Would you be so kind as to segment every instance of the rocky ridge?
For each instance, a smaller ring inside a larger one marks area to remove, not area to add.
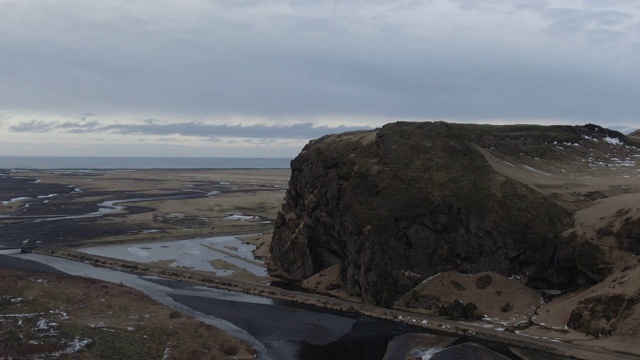
[[[326,136],[310,142],[292,163],[292,175],[283,207],[278,217],[271,245],[270,273],[291,282],[302,283],[310,290],[357,298],[365,302],[385,306],[401,306],[420,303],[410,296],[427,296],[422,290],[433,275],[450,271],[468,274],[487,272],[513,279],[532,289],[583,294],[564,310],[562,327],[569,326],[591,335],[602,322],[596,318],[614,318],[610,313],[597,315],[602,296],[622,296],[625,300],[625,316],[640,314],[635,306],[638,283],[625,287],[624,295],[603,286],[612,280],[621,282],[622,269],[632,279],[639,270],[633,255],[640,250],[640,210],[634,197],[640,192],[640,141],[592,124],[581,126],[541,126],[525,125],[503,126],[440,123],[393,123],[376,130]],[[614,334],[616,325],[629,329],[629,325],[607,322],[604,327]],[[330,289],[321,287],[323,274],[331,274]],[[583,291],[599,287],[602,291],[592,294]],[[497,310],[486,308],[477,311],[489,313]],[[444,306],[448,305],[443,298],[435,298]],[[497,306],[506,307],[504,297]],[[541,305],[549,310],[552,301]]]

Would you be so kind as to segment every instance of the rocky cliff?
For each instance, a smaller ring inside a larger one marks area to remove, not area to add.
[[[278,215],[270,250],[272,255],[269,267],[271,274],[292,282],[300,282],[328,269],[339,268],[338,286],[351,295],[373,304],[388,306],[427,278],[441,272],[453,270],[465,273],[494,272],[508,276],[521,276],[531,288],[566,289],[599,282],[611,272],[611,265],[600,245],[587,241],[575,227],[574,213],[590,201],[589,197],[607,197],[607,193],[578,191],[565,187],[570,182],[559,178],[569,173],[580,176],[608,170],[612,151],[620,162],[637,153],[634,141],[621,134],[595,125],[577,126],[489,126],[424,122],[420,123],[393,123],[376,130],[326,136],[310,142],[291,164],[292,175],[282,210]]]

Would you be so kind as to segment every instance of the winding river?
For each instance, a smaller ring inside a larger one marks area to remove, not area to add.
[[[382,359],[389,360],[406,358],[407,348],[400,340],[405,333],[425,333],[424,329],[400,323],[347,313],[342,313],[250,295],[198,286],[188,283],[94,267],[86,263],[36,254],[11,254],[15,259],[28,260],[51,267],[68,274],[123,284],[141,291],[162,304],[183,312],[205,323],[216,326],[246,341],[256,349],[260,359],[288,360],[303,359]],[[436,347],[409,350],[419,359],[505,359],[505,357],[484,347],[459,339],[434,335],[421,335],[434,338],[433,343],[446,343],[454,345],[446,348]],[[5,215],[0,218],[23,220],[28,223],[41,223],[62,220],[93,218],[126,211],[126,203],[195,197],[214,196],[216,191],[203,194],[176,195],[145,198],[135,198],[105,201],[97,204],[98,210],[80,214],[38,215]]]
[[[183,312],[205,323],[216,326],[248,342],[258,351],[260,359],[288,360],[303,359],[381,359],[385,356],[387,344],[393,337],[410,332],[424,332],[424,330],[399,323],[346,313],[333,312],[307,306],[281,302],[262,297],[198,286],[189,283],[127,273],[109,269],[95,267],[85,263],[35,254],[14,254],[15,258],[34,261],[72,275],[87,277],[122,284],[140,290],[152,298],[165,305]]]

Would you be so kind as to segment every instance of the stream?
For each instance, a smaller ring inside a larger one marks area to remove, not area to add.
[[[260,359],[288,360],[303,359],[382,359],[385,355],[387,344],[393,337],[407,333],[424,332],[424,330],[404,324],[352,314],[329,311],[313,307],[278,301],[263,297],[193,285],[189,283],[148,276],[141,276],[109,269],[95,267],[81,262],[35,254],[16,254],[11,256],[19,259],[30,260],[46,265],[68,274],[118,283],[140,290],[158,302],[182,312],[205,323],[216,326],[229,333],[248,342],[257,350]]]
[[[71,275],[97,279],[125,285],[143,292],[155,300],[207,324],[213,325],[245,341],[257,350],[259,359],[290,360],[324,359],[383,360],[404,359],[408,351],[417,359],[498,359],[517,358],[506,349],[479,345],[460,338],[426,334],[425,329],[404,324],[350,313],[344,313],[235,292],[214,289],[183,282],[95,267],[86,263],[36,254],[11,254],[12,259],[31,260],[19,265],[39,271],[39,266],[47,266]],[[25,232],[8,233],[9,226],[1,226],[2,245],[18,246],[26,244],[24,234],[28,233],[35,237],[37,230],[50,237],[52,232],[46,227],[53,222],[58,221],[100,217],[126,210],[125,203],[208,196],[214,196],[216,191],[204,194],[190,195],[177,195],[104,201],[97,204],[98,210],[79,214],[35,215],[2,215],[1,219],[24,220]],[[426,336],[432,344],[446,343],[448,346],[415,347],[413,343],[404,340],[405,334],[421,334],[423,343]],[[45,194],[34,197],[43,201],[53,196]],[[34,228],[33,222],[41,224]],[[8,201],[21,200],[17,198]]]
[[[25,219],[32,219],[28,222],[38,222],[51,221],[66,220],[87,218],[100,217],[124,210],[126,206],[116,204],[126,203],[150,201],[183,199],[194,198],[214,195],[199,195],[176,195],[141,198],[135,198],[116,200],[104,201],[97,204],[98,210],[93,212],[75,215],[67,215],[63,214],[59,215],[0,215],[0,219],[10,219],[14,220]]]

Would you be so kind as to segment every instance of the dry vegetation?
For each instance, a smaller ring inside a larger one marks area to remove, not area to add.
[[[541,296],[515,281],[495,274],[478,274],[472,276],[450,273],[432,279],[398,302],[398,308],[423,313],[437,314],[440,310],[433,304],[450,303],[456,300],[476,303],[480,313],[516,332],[518,323],[527,322],[530,326],[522,332],[529,336],[554,338],[581,345],[596,346],[615,351],[638,353],[640,306],[635,306],[639,298],[640,264],[635,255],[640,249],[615,250],[638,234],[640,179],[637,151],[621,146],[614,152],[608,152],[609,147],[593,147],[589,154],[579,154],[580,147],[572,144],[580,142],[591,144],[594,140],[583,138],[569,141],[557,140],[552,154],[579,159],[570,166],[563,159],[543,158],[532,150],[508,157],[493,148],[481,151],[491,166],[501,175],[515,179],[552,198],[574,214],[575,226],[570,231],[597,244],[613,249],[605,255],[612,267],[598,285],[561,296],[541,305]],[[37,333],[38,316],[24,318],[20,325],[15,318],[1,317],[2,341],[5,351],[36,351],[37,345],[50,351],[64,350],[76,339],[92,339],[78,354],[79,358],[90,359],[119,357],[118,350],[142,356],[126,358],[162,358],[168,347],[169,358],[217,358],[238,351],[238,358],[251,357],[251,351],[245,345],[213,328],[172,312],[133,290],[115,285],[55,275],[32,275],[3,272],[0,282],[0,314],[40,312],[47,316],[46,321],[59,323],[58,333],[51,344],[45,342]],[[155,196],[185,189],[222,192],[212,196],[193,199],[149,201],[134,204],[154,210],[115,219],[107,217],[97,220],[96,226],[108,227],[121,222],[132,230],[124,234],[82,240],[89,247],[101,243],[155,241],[234,233],[257,234],[240,238],[258,247],[254,253],[257,259],[268,260],[273,220],[282,203],[289,175],[286,170],[232,171],[148,171],[112,171],[99,176],[62,176],[56,173],[38,172],[22,174],[42,181],[73,184],[88,191],[101,191],[103,195],[83,198],[79,194],[76,201],[115,199],[113,189]],[[306,290],[350,300],[356,300],[340,287],[340,268],[335,267],[316,274],[301,284]],[[617,299],[623,303],[616,311],[629,307],[627,313],[611,314],[606,304]],[[228,214],[254,215],[268,222],[229,219]],[[580,311],[595,313],[594,308],[602,313],[601,317],[590,322],[580,318]],[[588,335],[566,327],[572,315],[576,328],[593,334]],[[233,265],[217,261],[216,267],[233,269]],[[485,285],[480,278],[490,275],[492,281]],[[383,309],[377,309],[379,318],[389,315]],[[35,339],[36,344],[14,339]],[[70,319],[59,320],[63,311]],[[18,208],[24,204],[17,202],[10,206]],[[315,300],[320,307],[325,300]],[[602,328],[603,334],[592,332]],[[613,323],[606,319],[620,319]]]
[[[57,274],[33,274],[2,269],[0,275],[0,358],[7,359],[58,358],[63,359],[220,359],[226,358],[243,359],[254,359],[254,351],[248,345],[216,328],[187,317],[152,300],[141,292],[115,284]]]
[[[273,221],[282,203],[289,178],[289,170],[283,169],[265,170],[97,170],[93,172],[63,172],[52,170],[21,172],[19,176],[37,179],[42,183],[71,185],[83,191],[49,198],[47,207],[52,209],[62,206],[70,206],[91,203],[96,204],[109,200],[119,200],[135,198],[150,198],[171,195],[195,195],[195,198],[150,200],[120,204],[146,208],[144,212],[132,213],[120,212],[118,217],[103,217],[95,219],[95,227],[107,228],[116,226],[128,229],[115,235],[111,233],[74,240],[75,245],[84,244],[91,246],[101,243],[133,242],[167,240],[230,234],[254,234],[269,231],[273,226]],[[5,213],[18,212],[35,199],[15,202],[0,208]],[[228,215],[254,215],[252,219],[236,219]],[[30,209],[37,207],[31,204]]]
[[[245,359],[254,357],[254,351],[244,343],[214,327],[197,321],[157,303],[138,291],[115,284],[57,274],[30,274],[0,269],[0,358],[30,359],[34,356],[83,359],[215,359],[224,358]],[[72,186],[82,191],[43,198],[30,198],[9,203],[0,209],[5,214],[19,214],[37,209],[37,204],[54,214],[84,204],[96,204],[109,200],[156,197],[166,195],[201,195],[194,198],[133,202],[125,205],[146,207],[144,212],[122,211],[111,216],[91,219],[98,235],[74,240],[68,246],[157,241],[242,233],[263,234],[273,226],[272,222],[282,202],[289,175],[289,170],[148,170],[138,171],[100,170],[92,172],[52,171],[21,172],[19,176],[36,179],[40,182]],[[215,265],[223,269],[235,270],[232,278],[260,282],[265,281],[220,259]],[[262,239],[254,245],[263,245],[258,251],[265,256],[268,251],[268,235],[253,235],[247,241]],[[102,236],[99,229],[111,229],[114,225],[129,230],[115,235],[107,230]],[[231,218],[230,214],[248,215],[252,218]],[[172,261],[167,260],[156,263],[167,268]]]

